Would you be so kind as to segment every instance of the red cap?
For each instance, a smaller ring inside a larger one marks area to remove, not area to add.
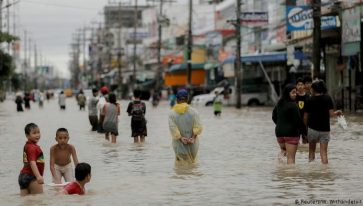
[[[109,89],[105,86],[103,86],[100,90],[102,94],[108,94],[109,93]]]

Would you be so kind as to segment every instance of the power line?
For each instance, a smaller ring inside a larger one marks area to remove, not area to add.
[[[29,0],[23,0],[20,2],[25,3],[34,4],[38,4],[48,6],[56,7],[61,8],[76,9],[81,10],[85,10],[94,11],[100,9],[98,8],[93,8],[77,7],[69,5],[56,4],[40,2]]]

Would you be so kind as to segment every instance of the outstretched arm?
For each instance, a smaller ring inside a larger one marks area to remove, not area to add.
[[[335,112],[332,108],[330,111],[329,109],[329,113],[330,117],[335,117],[339,116],[343,114],[341,110],[336,110]]]
[[[77,166],[79,162],[78,159],[76,151],[74,146],[73,145],[69,145],[71,146],[71,153],[73,161],[75,166]]]
[[[53,178],[55,175],[55,166],[54,168],[55,160],[54,153],[54,149],[55,148],[51,147],[50,152],[50,170]]]

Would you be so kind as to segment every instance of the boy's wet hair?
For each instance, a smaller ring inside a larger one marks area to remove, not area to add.
[[[133,91],[133,94],[135,98],[140,98],[141,96],[141,91],[136,89],[136,90]]]
[[[305,84],[304,80],[302,79],[304,78],[299,77],[298,79],[297,77],[296,84],[296,85],[301,82],[301,83]]]
[[[76,165],[75,170],[75,177],[77,181],[83,181],[87,176],[91,174],[91,166],[87,163],[80,163]]]
[[[113,104],[116,104],[117,101],[116,96],[114,93],[110,93],[108,96],[108,101]]]
[[[327,93],[327,88],[325,82],[322,80],[316,80],[318,81],[314,81],[311,86],[311,87],[315,92],[324,94]]]
[[[304,84],[308,82],[312,82],[312,78],[309,76],[304,76],[303,81]]]
[[[32,130],[36,128],[39,128],[38,125],[37,125],[34,123],[30,123],[26,125],[24,129],[25,130],[25,134],[28,135],[29,135]]]
[[[97,93],[98,91],[98,89],[94,88],[92,89],[92,93]]]
[[[67,132],[68,134],[68,130],[65,128],[59,128],[58,130],[57,128],[56,134],[58,134],[58,132]]]

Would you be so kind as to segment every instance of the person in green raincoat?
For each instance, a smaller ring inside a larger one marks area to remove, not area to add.
[[[175,154],[176,161],[179,162],[185,161],[186,162],[195,163],[198,151],[199,145],[199,136],[202,131],[202,126],[200,120],[199,115],[196,110],[187,104],[188,100],[188,92],[184,89],[179,89],[176,95],[177,100],[177,104],[173,107],[169,115],[169,128],[172,138],[172,144]]]

